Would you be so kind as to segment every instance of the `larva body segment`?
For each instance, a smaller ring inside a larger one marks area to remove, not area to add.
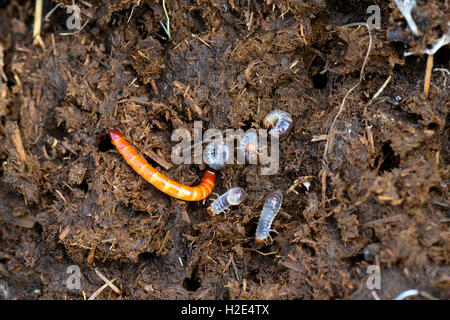
[[[220,170],[224,169],[229,160],[231,156],[231,153],[226,142],[222,141],[212,141],[205,146],[204,156],[204,160],[212,169],[216,170]]]
[[[202,200],[211,194],[215,184],[216,175],[214,171],[210,170],[206,170],[199,185],[192,187],[180,184],[168,178],[159,172],[154,168],[141,156],[134,149],[123,137],[121,133],[117,130],[111,129],[109,132],[112,144],[113,144],[132,168],[147,181],[163,192],[175,198],[187,201],[197,201]]]
[[[274,219],[278,213],[281,207],[283,198],[282,193],[278,190],[269,195],[266,200],[264,204],[258,224],[256,232],[255,241],[258,243],[264,243],[270,232],[272,223]]]
[[[214,216],[229,209],[230,206],[235,205],[239,205],[244,199],[246,195],[245,190],[239,187],[234,187],[218,197],[211,205],[207,210],[210,216]]]
[[[240,141],[239,145],[239,149],[243,150],[245,153],[245,161],[248,163],[252,164],[256,164],[257,162],[258,150],[258,137],[256,132],[252,131],[250,131],[245,134]]]
[[[279,110],[274,110],[265,116],[262,121],[262,126],[265,128],[270,128],[269,134],[274,135],[282,136],[288,133],[292,126],[293,120],[290,114],[287,112]]]

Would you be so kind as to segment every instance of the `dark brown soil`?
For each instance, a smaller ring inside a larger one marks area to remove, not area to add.
[[[160,22],[166,23],[161,0],[100,0],[74,1],[81,7],[83,30],[68,35],[66,6],[73,0],[65,0],[42,24],[41,43],[33,44],[34,1],[3,1],[0,5],[0,157],[0,297],[11,299],[82,299],[90,296],[105,283],[95,273],[96,268],[122,290],[122,296],[107,287],[97,298],[113,299],[374,299],[366,284],[370,264],[381,268],[381,288],[374,291],[382,299],[390,299],[407,289],[421,289],[440,299],[450,299],[449,167],[449,73],[449,46],[441,48],[434,56],[434,68],[429,97],[423,95],[426,55],[403,56],[404,51],[422,50],[445,32],[449,14],[448,1],[419,1],[414,14],[423,35],[414,39],[393,1],[376,1],[381,9],[381,29],[371,31],[373,43],[361,83],[347,97],[342,111],[333,123],[345,94],[358,83],[370,38],[366,27],[342,27],[347,23],[367,21],[366,10],[374,1],[344,1],[218,0],[166,1],[172,38],[168,38]],[[219,173],[214,192],[222,193],[231,186],[244,187],[248,195],[243,204],[224,215],[211,218],[206,211],[208,201],[187,203],[170,198],[139,177],[126,163],[109,141],[108,128],[117,128],[148,160],[173,179],[192,186],[200,181],[205,165],[179,165],[166,170],[150,159],[151,151],[170,163],[171,133],[178,128],[193,129],[194,120],[202,121],[204,128],[258,128],[262,117],[275,108],[289,111],[295,120],[292,131],[281,143],[280,169],[275,176],[260,176],[260,165],[231,165]],[[282,211],[274,221],[272,239],[262,246],[255,243],[254,234],[264,199],[274,189],[280,189],[284,197]],[[83,276],[80,290],[67,290],[68,266],[79,265]],[[56,6],[57,2],[44,1],[44,17]],[[379,96],[371,100],[388,77],[392,78]],[[329,131],[328,152],[324,152]]]

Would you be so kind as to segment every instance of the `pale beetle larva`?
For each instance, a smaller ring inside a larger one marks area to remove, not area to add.
[[[238,205],[242,202],[245,197],[246,193],[242,188],[238,187],[234,187],[218,197],[215,201],[213,201],[211,205],[207,210],[210,216],[214,216],[229,209],[230,206],[234,205]]]
[[[205,148],[205,155],[204,160],[212,169],[216,170],[220,170],[224,169],[226,165],[229,161],[231,154],[226,142],[222,141],[211,141]]]
[[[258,243],[264,243],[270,232],[272,223],[274,219],[278,213],[281,207],[283,198],[282,194],[278,189],[269,195],[266,200],[264,204],[258,224],[256,232],[255,241]]]
[[[287,134],[291,128],[293,120],[290,114],[287,112],[279,110],[274,110],[269,113],[263,118],[262,123],[262,127],[271,129],[269,132],[270,135],[275,135],[282,136]]]
[[[243,151],[245,155],[245,162],[252,164],[256,164],[257,162],[258,150],[258,137],[256,133],[257,132],[251,131],[245,134],[240,141],[239,145],[239,149]]]

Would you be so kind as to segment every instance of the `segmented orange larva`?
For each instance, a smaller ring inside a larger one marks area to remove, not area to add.
[[[227,163],[229,163],[232,154],[231,153],[226,142],[222,141],[212,141],[205,147],[204,156],[204,160],[212,169],[216,170],[220,170],[224,169]]]
[[[255,241],[258,243],[264,243],[270,232],[272,223],[274,219],[278,213],[281,207],[283,198],[282,193],[278,190],[269,195],[264,204],[258,224],[256,232]]]
[[[229,209],[230,206],[235,205],[239,205],[244,199],[246,195],[245,190],[239,187],[234,187],[218,197],[215,201],[213,201],[211,205],[207,210],[210,216],[214,216]]]
[[[256,133],[257,132],[251,131],[245,134],[240,141],[239,145],[239,149],[243,150],[245,153],[245,161],[248,163],[255,164],[257,163],[258,149],[258,137]]]
[[[154,168],[141,156],[133,148],[123,137],[119,131],[112,129],[109,132],[112,144],[113,144],[132,168],[147,181],[163,192],[175,198],[187,201],[197,201],[202,200],[211,194],[215,184],[216,175],[214,171],[210,170],[206,170],[199,185],[192,187],[180,184],[168,178],[159,172]]]
[[[271,128],[269,134],[273,135],[277,134],[278,136],[282,136],[287,134],[291,128],[293,120],[290,114],[287,112],[279,110],[272,111],[263,118],[262,122],[263,128]]]

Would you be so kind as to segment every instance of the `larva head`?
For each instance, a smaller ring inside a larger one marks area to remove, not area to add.
[[[216,170],[220,170],[224,169],[227,163],[229,163],[231,157],[231,153],[226,142],[222,141],[212,141],[205,147],[205,161],[212,169]]]
[[[274,110],[270,112],[262,119],[262,126],[267,129],[269,129],[273,128],[279,119],[281,113],[283,113],[283,111],[279,110]]]
[[[239,187],[235,187],[231,189],[230,189],[227,196],[227,200],[230,205],[237,205],[241,203],[244,199],[246,195],[246,191]]]
[[[256,154],[258,151],[258,145],[254,143],[250,143],[248,144],[247,145],[245,151],[246,155],[249,154]]]
[[[110,137],[112,141],[113,141],[121,137],[122,137],[122,135],[119,131],[114,129],[110,129],[109,132]]]
[[[266,243],[265,242],[266,239],[264,238],[256,237],[255,239],[255,243],[256,242],[260,244]]]
[[[207,213],[212,217],[216,215],[216,214],[212,208],[211,206],[207,208]]]
[[[239,149],[238,149],[241,153],[243,150],[245,157],[245,161],[248,163],[252,164],[256,164],[257,162],[258,150],[258,137],[256,131],[253,130],[255,129],[250,129],[250,130],[246,132],[244,136],[240,139],[239,145]]]
[[[270,121],[272,119],[268,118],[268,115],[262,119],[261,123],[263,128],[269,129],[273,128],[274,124],[274,122]]]
[[[250,164],[256,164],[258,161],[258,145],[253,143],[250,143],[246,146],[245,151],[245,161]]]

